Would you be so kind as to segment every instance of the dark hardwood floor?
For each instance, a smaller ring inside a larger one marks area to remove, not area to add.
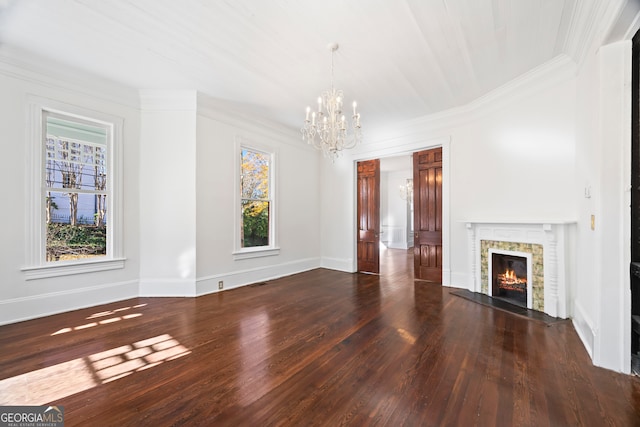
[[[640,380],[594,367],[570,322],[561,322],[548,326],[451,295],[447,287],[413,280],[410,270],[413,258],[404,251],[382,251],[382,276],[344,273],[320,269],[255,285],[196,298],[140,298],[0,327],[0,404],[52,404],[64,406],[66,426],[214,425],[229,426],[310,426],[314,425],[463,426],[570,426],[640,426]]]

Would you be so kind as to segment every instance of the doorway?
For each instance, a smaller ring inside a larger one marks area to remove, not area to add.
[[[380,158],[379,188],[377,220],[378,227],[373,232],[379,236],[378,255],[379,269],[374,272],[384,274],[397,270],[402,264],[405,271],[409,269],[417,279],[443,283],[443,266],[448,264],[447,246],[443,242],[442,230],[447,230],[448,224],[442,215],[443,208],[447,212],[448,196],[446,182],[443,178],[443,171],[447,165],[448,144],[435,149],[419,151],[414,155],[410,153]],[[368,194],[361,201],[362,183],[366,182],[366,177],[361,176],[360,170],[365,162],[358,162],[357,210],[358,214],[358,240],[356,248],[358,261],[357,271],[372,272],[361,268],[361,258],[371,252],[364,253],[362,249],[364,244],[360,238],[362,234],[372,234],[363,228],[361,224],[368,224],[372,222],[360,218],[366,209],[361,208],[373,198]],[[414,230],[414,194],[420,202],[418,208],[422,211],[415,217],[423,219],[418,222],[421,230]],[[414,239],[417,234],[420,245],[414,252]],[[420,181],[417,187],[413,187],[416,175]],[[437,241],[426,239],[437,234]],[[435,211],[439,211],[437,218],[432,217]],[[417,166],[413,164],[415,156]],[[410,263],[404,258],[410,258]]]
[[[380,245],[380,271],[382,275],[391,275],[401,271],[405,274],[409,272],[413,274],[413,173],[412,154],[390,157],[380,159],[381,178],[380,207],[381,232]]]

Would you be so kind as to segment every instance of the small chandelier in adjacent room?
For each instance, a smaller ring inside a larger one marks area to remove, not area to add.
[[[303,140],[312,145],[317,149],[322,150],[324,155],[334,160],[339,156],[342,150],[354,148],[362,139],[360,115],[357,111],[357,103],[353,101],[351,121],[349,123],[343,112],[344,96],[342,90],[335,90],[333,80],[333,61],[335,52],[339,47],[337,43],[332,43],[327,46],[332,53],[331,70],[331,88],[323,93],[317,100],[317,111],[312,111],[311,107],[307,107],[305,121],[302,130]]]
[[[400,197],[402,200],[406,200],[411,203],[413,200],[413,179],[407,179],[405,185],[400,185],[399,187]]]

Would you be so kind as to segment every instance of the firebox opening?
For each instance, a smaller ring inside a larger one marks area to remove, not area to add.
[[[492,253],[492,296],[522,307],[527,308],[527,258],[518,256],[496,253]]]

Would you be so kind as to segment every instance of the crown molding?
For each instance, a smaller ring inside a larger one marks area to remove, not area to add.
[[[262,135],[266,137],[286,144],[292,147],[304,150],[313,150],[313,148],[303,142],[299,131],[281,124],[247,112],[236,106],[200,93],[198,96],[198,115],[227,124],[228,125],[249,132]]]
[[[569,36],[566,41],[563,51],[573,58],[580,69],[584,62],[590,49],[596,50],[605,39],[618,19],[623,11],[628,0],[594,0],[592,5],[588,6],[588,2],[582,1],[576,2],[576,7],[572,16],[569,32]]]
[[[387,136],[371,141],[372,145],[384,143],[388,144],[420,138],[424,138],[424,133],[429,133],[435,138],[449,135],[451,129],[475,120],[506,107],[514,101],[532,96],[547,89],[575,78],[577,74],[577,65],[568,55],[562,54],[552,59],[469,103],[462,106],[407,121],[397,123],[390,131]]]
[[[640,1],[636,0],[624,0],[619,7],[612,15],[612,22],[606,27],[607,31],[602,43],[603,45],[612,43],[623,40],[631,40],[640,26]]]
[[[28,52],[9,47],[0,43],[0,74],[16,79],[57,90],[64,90],[131,108],[138,108],[139,103],[137,91],[133,88],[100,77],[82,70],[61,64],[54,60],[32,54]]]
[[[420,137],[420,136],[395,143],[391,145],[386,142],[380,142],[363,145],[352,150],[349,154],[349,158],[354,161],[403,155],[409,155],[417,151],[447,145],[451,142],[451,138],[448,134],[443,136],[428,138]]]
[[[585,33],[581,31],[585,14],[586,2],[578,1],[574,3],[574,7],[571,16],[567,37],[566,37],[562,51],[569,55],[577,61],[577,55],[579,40],[583,37]]]
[[[634,17],[633,21],[631,23],[627,28],[627,30],[624,35],[622,39],[625,40],[632,40],[632,39],[635,34],[640,28],[640,12],[637,12]]]

